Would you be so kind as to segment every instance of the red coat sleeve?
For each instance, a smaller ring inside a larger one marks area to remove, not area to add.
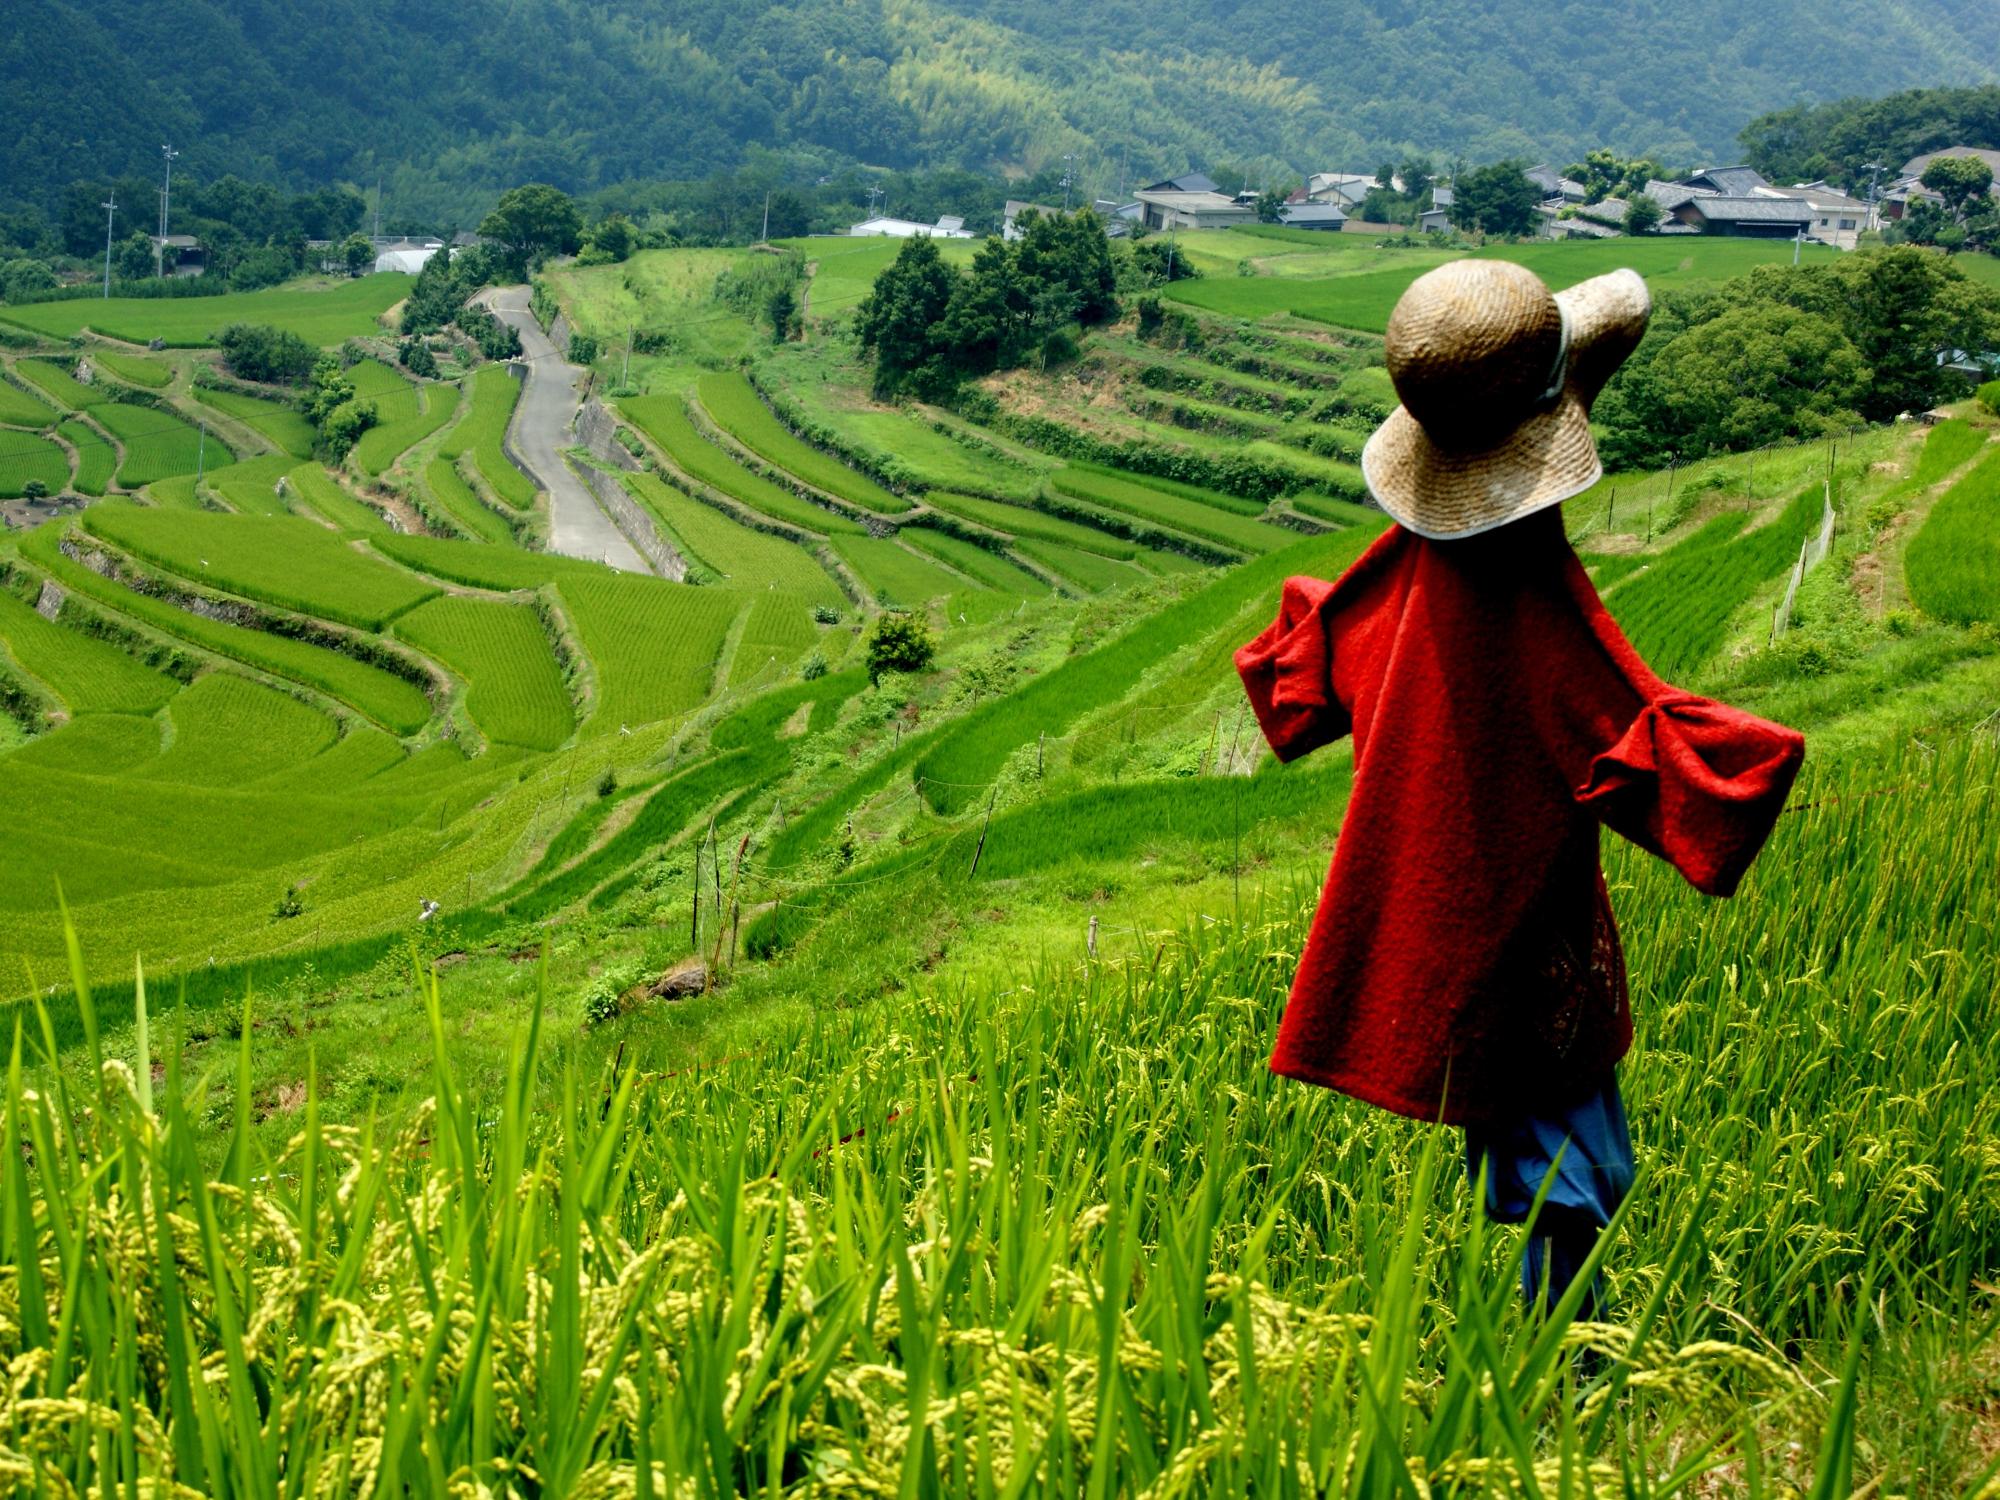
[[[1575,796],[1608,827],[1672,864],[1701,892],[1724,896],[1731,895],[1771,831],[1803,759],[1804,737],[1790,728],[1673,688],[1643,707],[1614,745],[1596,756]]]
[[[1349,713],[1336,697],[1332,682],[1333,645],[1325,610],[1336,584],[1302,576],[1288,579],[1283,586],[1279,612],[1273,624],[1235,653],[1235,664],[1264,735],[1280,761],[1290,761],[1347,734],[1352,729]]]

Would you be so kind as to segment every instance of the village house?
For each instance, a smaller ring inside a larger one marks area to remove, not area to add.
[[[1540,189],[1545,200],[1559,199],[1565,202],[1582,203],[1588,195],[1588,190],[1579,182],[1562,175],[1545,162],[1525,170],[1524,175]]]
[[[1807,231],[1808,237],[1844,250],[1857,248],[1860,234],[1869,227],[1869,206],[1866,201],[1846,194],[1821,181],[1787,188],[1773,186],[1760,190],[1759,196],[1776,196],[1804,203],[1810,208],[1814,217]]]
[[[1190,175],[1141,189],[1134,195],[1141,208],[1143,225],[1153,230],[1222,228],[1257,222],[1254,205],[1242,202],[1216,191],[1212,181],[1201,174]],[[1192,182],[1209,183],[1206,189],[1184,186]]]
[[[1756,170],[1746,165],[1721,167],[1705,167],[1679,180],[1681,185],[1716,195],[1730,197],[1753,197],[1758,189],[1770,187],[1768,181]]]
[[[1673,212],[1676,220],[1706,234],[1740,237],[1794,238],[1809,230],[1815,215],[1809,203],[1774,195],[1729,195],[1715,194],[1691,198]]]
[[[1371,190],[1379,184],[1373,174],[1338,172],[1325,172],[1308,175],[1301,191],[1303,201],[1334,204],[1350,212],[1361,204]]]
[[[1880,192],[1879,215],[1881,219],[1894,220],[1902,218],[1913,202],[1943,203],[1942,197],[1921,184],[1922,173],[1938,158],[1971,157],[1983,160],[1995,173],[1994,196],[2000,196],[2000,150],[1962,145],[1955,145],[1912,157]]]
[[[191,277],[203,275],[206,269],[206,250],[197,237],[184,234],[172,234],[162,237],[157,235],[149,236],[160,275],[175,277]]]
[[[1287,203],[1279,210],[1279,222],[1286,227],[1315,231],[1338,232],[1344,229],[1349,217],[1344,209],[1333,203]]]

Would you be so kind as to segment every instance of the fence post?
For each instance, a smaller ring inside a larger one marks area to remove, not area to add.
[[[1099,917],[1093,914],[1089,920],[1087,939],[1087,949],[1088,955],[1093,961],[1097,956],[1097,947],[1099,927]]]
[[[989,804],[968,874],[968,881],[976,876],[977,868],[983,853],[994,805],[997,800],[997,784],[989,798]]]

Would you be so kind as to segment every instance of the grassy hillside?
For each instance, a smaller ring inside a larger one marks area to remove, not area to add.
[[[1983,1483],[1999,1240],[1994,1035],[1994,620],[1960,558],[1990,489],[1991,414],[1612,479],[1567,507],[1571,535],[1615,618],[1674,680],[1803,728],[1812,753],[1791,807],[1735,900],[1707,901],[1635,847],[1606,841],[1606,873],[1629,953],[1638,1046],[1624,1069],[1643,1179],[1608,1245],[1604,1323],[1524,1320],[1511,1288],[1520,1235],[1479,1221],[1450,1136],[1271,1076],[1263,1064],[1351,783],[1346,746],[1279,769],[1248,720],[1230,654],[1269,619],[1285,576],[1335,574],[1386,524],[1338,484],[1381,391],[1375,340],[1318,326],[1204,318],[1192,345],[1094,334],[1073,365],[989,381],[967,414],[874,404],[836,309],[734,384],[688,353],[649,356],[618,410],[636,463],[626,487],[694,566],[685,584],[616,573],[520,545],[478,467],[511,392],[477,375],[459,425],[417,440],[381,489],[278,452],[0,538],[0,671],[11,858],[0,872],[0,938],[30,1039],[7,1104],[29,1150],[3,1159],[18,1308],[0,1332],[24,1394],[0,1409],[0,1442],[85,1490],[168,1469],[188,1489],[415,1490],[457,1473],[548,1492],[807,1489],[1299,1493],[1570,1493],[1972,1493]],[[888,608],[921,615],[939,647],[931,670],[867,679],[861,640]],[[1779,619],[1793,561],[1831,502],[1834,540]],[[404,533],[417,465],[456,536]],[[656,1000],[656,982],[699,962],[706,993]],[[89,1445],[54,1393],[102,1430],[155,1436]]]

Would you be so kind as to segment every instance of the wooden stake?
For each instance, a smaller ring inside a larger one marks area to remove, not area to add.
[[[969,880],[975,876],[983,851],[991,818],[997,798],[997,784],[989,798],[989,804],[968,875]]]

